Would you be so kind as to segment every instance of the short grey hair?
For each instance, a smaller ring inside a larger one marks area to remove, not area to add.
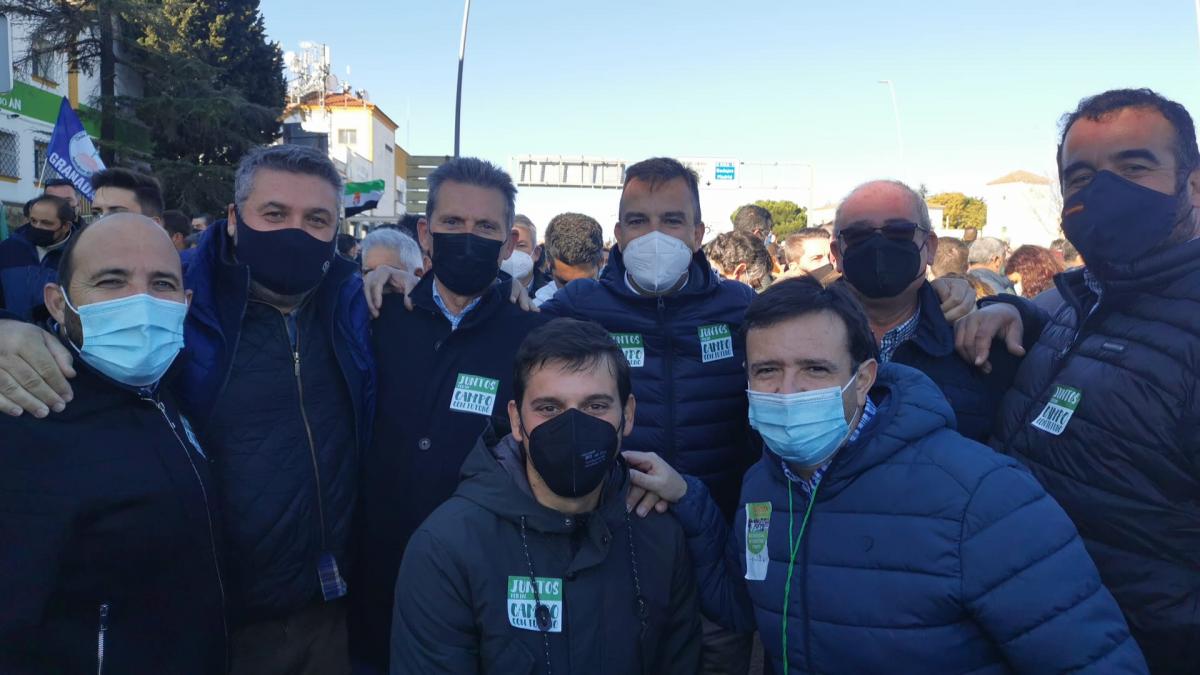
[[[513,227],[515,216],[515,200],[517,189],[508,173],[488,161],[471,157],[458,157],[450,160],[433,171],[427,178],[428,194],[426,209],[426,219],[432,220],[441,187],[446,181],[467,185],[497,190],[504,196],[507,206],[506,225],[509,230]]]
[[[834,225],[835,232],[844,224],[842,220],[842,208],[851,198],[864,189],[885,185],[894,187],[899,189],[908,195],[912,203],[912,208],[916,218],[916,223],[920,229],[928,232],[932,230],[931,218],[927,204],[921,195],[903,182],[895,180],[877,180],[864,183],[853,189],[842,201],[835,212]]]
[[[1008,247],[1004,241],[993,237],[983,237],[974,241],[969,248],[968,259],[968,264],[985,264],[998,257],[1003,262],[1006,258]]]
[[[529,232],[534,246],[536,246],[538,241],[538,233],[537,226],[526,216],[522,214],[517,214],[514,218],[513,227],[520,226],[527,228]]]
[[[362,241],[360,246],[362,256],[364,260],[373,248],[382,247],[395,251],[406,270],[412,272],[421,269],[423,265],[423,257],[419,246],[415,240],[407,234],[392,228],[379,228],[369,233]]]
[[[316,149],[297,145],[284,144],[254,148],[242,157],[235,174],[235,203],[241,210],[253,189],[255,176],[260,169],[270,169],[289,173],[315,176],[329,183],[334,189],[339,201],[335,216],[341,217],[341,200],[343,192],[343,181],[336,168],[328,157]]]

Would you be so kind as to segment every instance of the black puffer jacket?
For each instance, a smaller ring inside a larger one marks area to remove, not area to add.
[[[698,671],[700,624],[694,581],[682,531],[671,517],[653,513],[644,519],[626,513],[627,473],[623,465],[613,468],[596,511],[580,516],[569,516],[536,503],[528,484],[521,447],[509,435],[493,449],[479,442],[463,466],[463,481],[453,497],[436,510],[412,537],[396,583],[391,669],[393,675],[465,675],[470,673],[588,675],[691,675]],[[540,632],[533,616],[538,599],[552,611],[549,632]],[[537,578],[540,592],[535,599],[531,578]]]
[[[1115,272],[1099,299],[1086,283],[1083,270],[1061,273],[1055,280],[1063,301],[1051,316],[1010,296],[1002,300],[1021,306],[1028,334],[1041,334],[1029,351],[1002,406],[993,447],[1022,459],[1074,520],[1103,578],[1125,613],[1132,632],[1155,673],[1200,673],[1200,240],[1192,240]]]

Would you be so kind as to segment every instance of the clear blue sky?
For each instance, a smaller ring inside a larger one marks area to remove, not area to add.
[[[1049,174],[1053,169],[1058,117],[1086,95],[1117,86],[1149,86],[1179,101],[1200,118],[1200,55],[1194,0],[1087,1],[1011,0],[984,3],[977,0],[740,2],[612,0],[606,2],[507,0],[473,0],[463,94],[462,151],[507,165],[511,154],[593,155],[633,160],[659,154],[809,162],[816,167],[817,200],[833,199],[860,181],[893,175],[940,190],[973,191],[990,179],[1019,168]],[[451,154],[461,1],[344,0],[318,3],[262,0],[269,37],[291,51],[303,40],[330,44],[334,73],[362,89],[400,125],[397,142],[414,154]],[[902,118],[906,162],[901,166],[889,93],[881,78],[895,81]]]

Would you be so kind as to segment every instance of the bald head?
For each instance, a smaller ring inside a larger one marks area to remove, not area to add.
[[[174,302],[188,302],[191,294],[184,291],[179,254],[166,232],[156,221],[139,214],[124,212],[105,217],[87,226],[74,238],[65,251],[59,269],[59,283],[45,285],[44,301],[52,317],[67,327],[72,340],[81,345],[78,317],[66,306],[62,291],[76,308],[91,304],[142,294]]]
[[[880,180],[865,183],[856,188],[845,198],[836,211],[834,225],[834,238],[843,229],[850,226],[867,224],[873,220],[878,222],[897,221],[906,221],[916,223],[922,230],[931,231],[931,221],[927,205],[924,200],[918,193],[899,181]]]

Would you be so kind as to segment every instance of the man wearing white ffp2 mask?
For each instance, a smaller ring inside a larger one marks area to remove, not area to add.
[[[634,427],[624,447],[659,452],[676,468],[688,467],[705,481],[727,518],[732,518],[745,469],[758,458],[747,438],[743,340],[739,331],[743,316],[755,294],[746,284],[719,279],[699,247],[705,230],[700,209],[697,174],[672,158],[654,158],[628,166],[614,233],[617,242],[598,280],[582,279],[571,282],[540,307],[542,314],[587,319],[601,323],[621,346],[631,367],[633,390],[639,404]],[[750,636],[723,631],[714,624],[706,624],[702,657],[705,672],[745,672],[749,658]]]

